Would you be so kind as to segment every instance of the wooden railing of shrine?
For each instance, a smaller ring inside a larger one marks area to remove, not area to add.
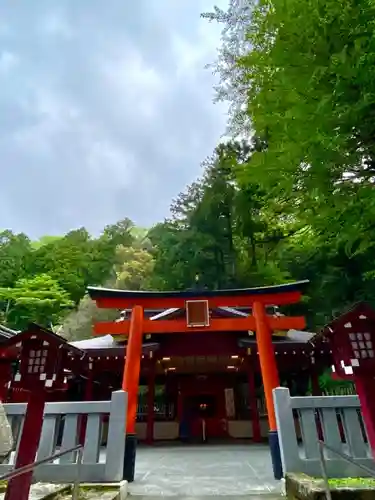
[[[323,441],[327,446],[325,450],[325,460],[328,477],[356,477],[359,472],[356,464],[375,469],[361,412],[358,396],[319,396],[291,397],[288,389],[279,387],[273,390],[273,394],[280,448],[284,473],[304,473],[314,477],[321,477],[322,473],[319,446],[319,441]],[[338,453],[346,454],[353,462],[348,462],[340,457]],[[336,453],[330,452],[328,448],[335,449]]]
[[[127,394],[123,391],[117,391],[112,393],[111,401],[46,403],[43,424],[36,461],[40,461],[62,450],[73,448],[78,445],[82,434],[82,420],[86,417],[83,445],[83,457],[80,472],[80,482],[114,482],[121,481],[123,476],[123,466],[125,447],[125,434],[127,399]],[[77,452],[72,452],[53,462],[42,465],[34,471],[34,481],[60,483],[69,483],[74,482],[77,474]],[[10,423],[12,427],[15,443],[14,451],[6,463],[0,464],[0,476],[13,469],[22,431],[23,419],[26,409],[26,403],[10,403],[4,405]],[[109,418],[108,425],[104,423],[108,414]]]

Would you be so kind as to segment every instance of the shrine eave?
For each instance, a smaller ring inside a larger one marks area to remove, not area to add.
[[[104,360],[108,357],[122,357],[126,355],[126,345],[119,343],[110,335],[104,335],[106,336],[72,342],[70,345],[86,353],[89,358],[102,357]],[[154,342],[142,343],[142,354],[149,354],[150,352],[154,352],[158,350],[161,344]]]
[[[28,327],[24,331],[20,332],[15,332],[15,334],[3,339],[1,346],[2,348],[7,349],[14,347],[16,348],[19,347],[22,342],[29,337],[34,335],[37,336],[43,336],[49,341],[55,344],[60,346],[60,348],[68,351],[72,355],[83,357],[84,353],[83,351],[73,345],[70,344],[62,337],[49,330],[42,327],[34,323],[30,323]]]
[[[19,331],[16,331],[9,328],[3,325],[0,325],[0,343],[4,342],[20,333]]]
[[[329,323],[324,326],[311,340],[314,343],[328,342],[330,338],[334,336],[336,332],[344,331],[346,323],[357,323],[358,321],[365,320],[369,321],[374,324],[375,322],[375,311],[366,301],[362,301],[355,304],[351,307],[347,309],[339,316],[335,318]]]
[[[295,350],[305,350],[309,353],[312,349],[313,351],[313,347],[310,343],[302,341],[291,341],[286,339],[278,341],[273,340],[272,344],[275,352],[277,352],[280,350],[292,351]],[[253,353],[257,352],[258,348],[256,339],[246,338],[240,338],[237,343],[239,348],[243,348],[246,349],[251,348],[254,350]]]
[[[181,297],[185,299],[194,298],[204,298],[226,296],[239,296],[260,295],[279,294],[292,291],[303,291],[309,283],[309,279],[296,282],[278,285],[260,287],[233,289],[209,290],[200,290],[172,291],[138,291],[115,289],[89,286],[87,289],[89,294],[92,299],[103,298],[152,298],[172,298]]]
[[[215,290],[193,289],[182,291],[135,291],[115,289],[111,289],[91,286],[87,288],[88,293],[91,298],[96,301],[98,306],[110,308],[132,307],[135,305],[142,305],[145,307],[153,307],[162,306],[171,308],[174,307],[181,307],[186,300],[203,299],[209,300],[212,306],[240,306],[245,305],[249,306],[253,302],[257,300],[267,304],[286,304],[299,301],[301,294],[310,282],[307,280],[297,282],[263,287],[232,289]]]

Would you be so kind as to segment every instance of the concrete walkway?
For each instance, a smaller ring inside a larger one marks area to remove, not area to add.
[[[216,496],[222,498],[226,496],[233,500],[237,497],[257,499],[267,494],[275,498],[280,498],[282,487],[282,483],[273,479],[271,463],[267,446],[250,444],[242,445],[210,445],[169,447],[165,446],[144,448],[140,447],[137,451],[136,474],[135,482],[129,485],[129,493],[133,496],[138,496],[138,500],[143,497],[148,500],[162,496],[167,496],[181,499],[209,497],[213,500]]]

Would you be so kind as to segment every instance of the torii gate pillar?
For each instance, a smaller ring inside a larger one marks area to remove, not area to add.
[[[126,357],[123,378],[122,389],[128,393],[128,399],[125,444],[124,471],[123,478],[129,482],[133,482],[135,473],[136,449],[137,438],[136,437],[136,420],[138,397],[140,369],[142,354],[143,316],[143,307],[139,306],[135,306],[132,310],[130,328],[126,352]]]
[[[272,341],[272,333],[269,326],[264,305],[260,302],[254,302],[253,307],[253,313],[256,323],[256,334],[259,357],[268,417],[269,427],[269,443],[274,475],[275,479],[281,479],[283,474],[281,458],[273,398],[273,389],[280,387],[279,376]]]

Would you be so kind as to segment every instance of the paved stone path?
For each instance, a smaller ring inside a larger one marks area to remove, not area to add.
[[[267,446],[247,444],[249,445],[220,445],[180,446],[176,447],[158,446],[145,448],[139,447],[137,451],[136,476],[134,483],[129,484],[129,495],[150,500],[163,496],[187,500],[191,498],[195,500],[208,497],[212,500],[217,497],[222,498],[226,496],[234,500],[238,497],[255,499],[260,497],[266,500],[265,494],[271,495],[273,499],[281,498],[283,484],[273,479],[271,462]]]

